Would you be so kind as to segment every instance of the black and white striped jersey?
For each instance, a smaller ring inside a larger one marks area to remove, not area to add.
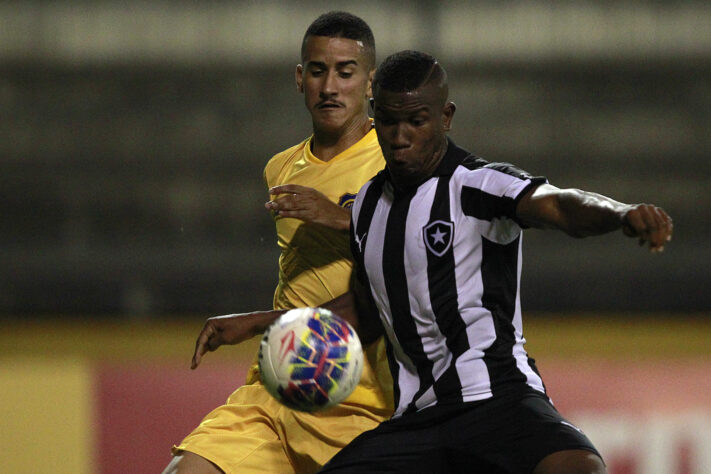
[[[450,139],[447,151],[433,176],[410,192],[395,191],[386,169],[364,185],[358,194],[352,209],[351,243],[361,281],[372,293],[389,342],[388,355],[395,386],[395,417],[433,405],[480,400],[511,390],[523,388],[527,385],[544,393],[543,383],[524,348],[519,292],[521,269],[521,226],[515,218],[516,203],[530,188],[546,182],[545,178],[536,178],[509,164],[487,162],[458,147]]]

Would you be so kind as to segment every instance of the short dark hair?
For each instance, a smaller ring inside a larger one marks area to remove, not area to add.
[[[437,74],[440,69],[443,73],[443,69],[436,67],[438,64],[437,60],[429,54],[417,51],[405,50],[393,54],[387,57],[378,68],[375,74],[373,82],[373,88],[378,87],[393,92],[403,92],[412,91],[429,82],[433,77],[433,73]]]
[[[374,36],[370,27],[364,20],[350,13],[342,11],[332,11],[321,15],[311,23],[304,35],[301,48],[301,57],[304,61],[306,42],[309,36],[322,36],[334,38],[343,38],[363,42],[364,53],[371,63],[371,67],[374,67],[376,63],[376,53]]]

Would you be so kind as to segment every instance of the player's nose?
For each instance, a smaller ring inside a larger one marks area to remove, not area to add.
[[[336,95],[338,91],[337,82],[337,76],[335,72],[328,72],[325,77],[322,83],[321,93],[330,96]]]

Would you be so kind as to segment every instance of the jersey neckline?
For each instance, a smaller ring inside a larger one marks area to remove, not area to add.
[[[304,155],[308,161],[315,164],[326,165],[349,158],[353,155],[359,154],[365,148],[370,145],[376,132],[375,131],[373,119],[371,117],[371,128],[364,136],[351,146],[335,156],[328,161],[324,161],[314,155],[311,149],[311,145],[314,135],[312,134],[306,141],[304,145]],[[377,143],[377,138],[375,140]]]

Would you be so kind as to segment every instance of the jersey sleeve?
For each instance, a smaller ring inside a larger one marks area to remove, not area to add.
[[[281,153],[272,157],[267,163],[264,168],[263,173],[263,180],[267,189],[271,188],[277,184],[276,181],[281,168]]]
[[[523,228],[516,215],[516,208],[520,199],[531,189],[548,182],[545,177],[536,177],[508,163],[490,163],[482,167],[471,171],[466,177],[462,186],[461,203],[464,214],[477,218],[489,221],[502,218],[511,219]]]
[[[266,188],[268,189],[271,187],[268,180],[267,173],[267,169],[265,165],[262,176],[263,182]]]

